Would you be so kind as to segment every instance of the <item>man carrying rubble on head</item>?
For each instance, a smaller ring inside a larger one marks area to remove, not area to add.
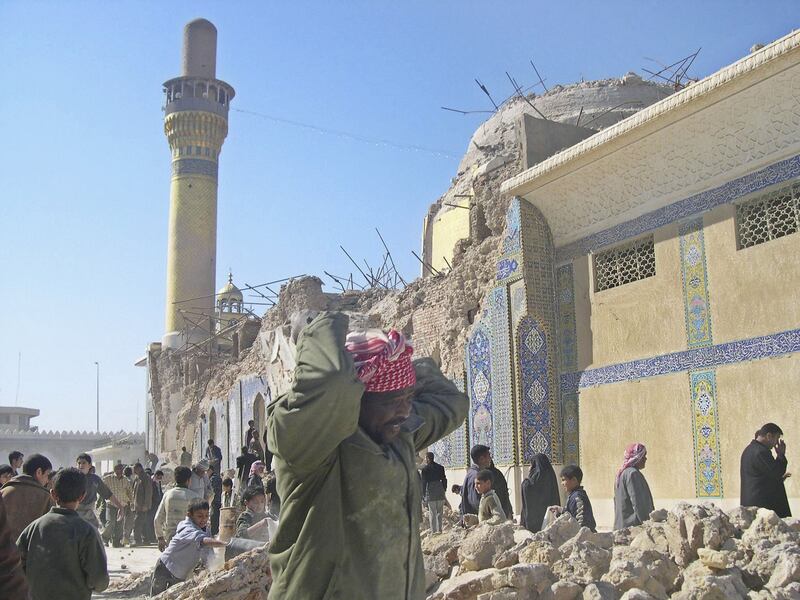
[[[355,600],[425,599],[425,576],[419,538],[421,503],[415,453],[455,430],[466,418],[468,400],[438,369],[430,358],[411,362],[412,348],[398,331],[369,330],[347,334],[348,318],[340,313],[323,313],[311,322],[299,337],[293,386],[268,409],[268,445],[274,453],[278,490],[283,502],[279,526],[269,550],[273,581],[269,598],[298,600],[332,598]]]

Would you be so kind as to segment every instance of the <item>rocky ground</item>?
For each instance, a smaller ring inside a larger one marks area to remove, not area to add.
[[[423,550],[429,587],[428,600],[605,600],[662,599],[697,600],[748,599],[800,599],[800,519],[781,519],[771,510],[739,507],[727,514],[711,504],[695,505],[683,504],[670,511],[656,510],[646,524],[610,533],[594,533],[578,526],[571,516],[565,514],[546,530],[532,534],[510,523],[498,526],[477,526],[467,530],[454,526],[440,534],[423,533]]]
[[[737,599],[768,600],[800,600],[800,519],[782,519],[767,509],[737,508],[727,514],[711,504],[694,505],[682,504],[670,511],[655,510],[646,524],[614,532],[595,533],[580,527],[570,515],[562,515],[548,529],[534,534],[514,524],[459,526],[454,514],[447,512],[444,531],[435,535],[425,529],[421,535],[429,600],[714,600]],[[160,600],[266,600],[271,580],[266,550],[255,550],[229,561],[215,572],[204,572],[156,597]],[[109,597],[140,597],[145,575],[136,575],[116,584]]]

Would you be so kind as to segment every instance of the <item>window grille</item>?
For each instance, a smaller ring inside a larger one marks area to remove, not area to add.
[[[654,276],[656,272],[653,237],[649,236],[596,254],[594,258],[595,274],[595,291],[597,292]]]
[[[800,182],[772,191],[736,206],[736,216],[738,248],[743,249],[795,233],[800,229]]]

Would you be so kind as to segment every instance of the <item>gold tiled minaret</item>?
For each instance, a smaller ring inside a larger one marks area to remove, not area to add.
[[[219,154],[228,130],[229,103],[236,93],[230,85],[216,78],[216,49],[217,31],[213,24],[204,19],[195,19],[184,27],[182,76],[165,81],[164,128],[172,154],[172,169],[168,241],[165,346],[175,348],[202,341],[213,328],[216,263],[217,198],[217,178]]]

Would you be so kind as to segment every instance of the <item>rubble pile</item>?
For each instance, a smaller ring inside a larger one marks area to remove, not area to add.
[[[225,563],[219,571],[202,571],[184,582],[169,588],[164,592],[154,597],[161,600],[266,600],[271,583],[267,548],[259,548],[240,555]]]
[[[544,531],[531,533],[510,522],[497,526],[479,525],[466,529],[447,523],[443,533],[422,532],[422,544],[428,589],[428,600],[662,600],[669,598],[683,600],[751,599],[756,600],[800,600],[800,519],[781,519],[772,510],[740,507],[727,514],[712,504],[693,505],[682,503],[670,511],[656,510],[644,525],[606,533],[595,533],[580,527],[569,514],[563,515]]]

